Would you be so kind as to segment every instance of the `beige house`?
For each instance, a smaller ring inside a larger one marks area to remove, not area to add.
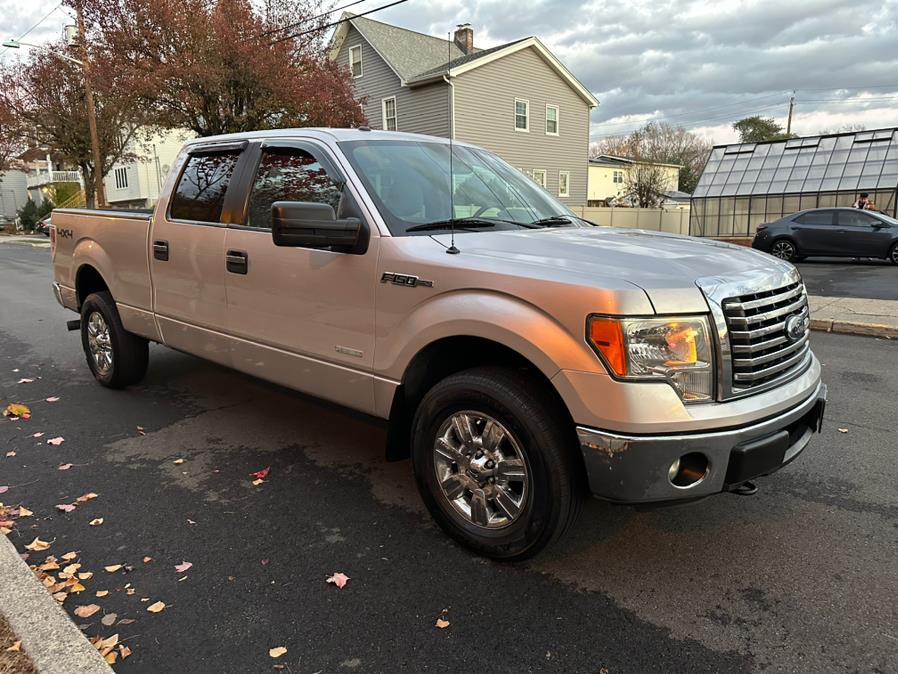
[[[350,70],[357,95],[367,98],[362,106],[372,128],[437,135],[470,142],[493,151],[568,205],[585,205],[587,198],[587,167],[590,111],[599,102],[535,36],[486,49],[474,47],[474,32],[468,25],[460,26],[451,41],[346,13],[331,41],[330,57]]]
[[[589,160],[588,167],[588,206],[608,206],[617,202],[626,201],[629,181],[628,176],[635,165],[640,164],[658,167],[662,177],[662,189],[658,190],[663,193],[677,191],[679,181],[680,165],[673,164],[638,162],[631,159],[606,155],[600,155]]]
[[[152,208],[158,199],[166,177],[184,141],[195,136],[192,132],[177,130],[161,130],[141,133],[131,141],[131,146],[127,149],[131,160],[115,164],[106,175],[104,179],[106,199],[110,207],[123,208]]]

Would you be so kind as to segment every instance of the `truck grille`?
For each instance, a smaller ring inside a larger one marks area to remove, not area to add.
[[[734,392],[746,391],[796,374],[804,368],[809,358],[809,314],[807,297],[803,283],[798,282],[777,289],[723,300],[722,307],[728,330],[732,356],[732,388]]]

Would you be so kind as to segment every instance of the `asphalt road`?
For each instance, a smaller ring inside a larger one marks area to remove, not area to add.
[[[883,260],[839,258],[813,258],[796,264],[801,273],[809,294],[831,297],[847,297],[869,299],[898,300],[898,266],[892,264]]]
[[[647,511],[590,501],[569,538],[524,566],[499,565],[473,556],[449,541],[425,516],[407,464],[383,461],[383,428],[368,419],[163,348],[153,347],[147,380],[125,391],[108,391],[92,382],[75,333],[65,332],[64,321],[73,316],[56,305],[49,291],[49,251],[0,244],[0,381],[3,401],[31,402],[33,417],[28,422],[0,420],[0,484],[11,487],[0,501],[25,504],[35,516],[19,520],[11,537],[21,552],[36,535],[53,545],[28,561],[78,550],[82,571],[93,571],[83,595],[65,600],[67,611],[95,601],[103,610],[88,619],[74,618],[88,636],[118,633],[134,653],[116,668],[121,672],[264,672],[281,663],[288,672],[601,672],[895,672],[898,661],[898,467],[894,418],[898,387],[898,343],[821,333],[812,337],[831,391],[825,430],[798,461],[763,481],[756,497],[721,495],[690,505]],[[54,509],[87,492],[100,495],[67,514]],[[324,581],[334,570],[352,577],[342,591]],[[111,612],[136,622],[105,627],[98,618]],[[250,473],[271,466],[265,484],[252,486]],[[450,627],[439,631],[433,622],[447,608]],[[274,646],[287,646],[287,654],[273,661],[267,651]],[[122,563],[134,570],[106,573],[103,566]],[[158,599],[169,605],[159,614],[145,609]],[[185,560],[194,565],[182,574],[173,568]],[[66,439],[59,447],[44,442],[55,435]]]

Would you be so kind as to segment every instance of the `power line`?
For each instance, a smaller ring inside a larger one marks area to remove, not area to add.
[[[62,2],[52,9],[42,18],[17,38],[16,37],[16,41],[20,41],[38,27],[55,12],[62,7]],[[1,53],[0,51],[0,57],[8,51],[9,51],[10,47],[6,47]]]
[[[303,19],[301,21],[270,29],[260,33],[258,37],[262,37],[283,31],[299,27],[299,26],[314,20],[328,16],[334,13],[354,6],[366,1],[367,0],[354,0],[354,1],[327,11],[317,15]]]
[[[321,26],[285,36],[274,40],[268,44],[273,45],[285,41],[330,28],[346,22],[354,18],[362,17],[406,2],[409,0],[395,0],[395,1],[353,16],[348,18],[338,20]]]

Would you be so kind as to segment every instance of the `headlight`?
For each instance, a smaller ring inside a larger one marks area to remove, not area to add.
[[[713,399],[714,369],[709,323],[705,317],[679,317],[643,319],[622,319],[596,316],[590,318],[588,326],[588,339],[614,374],[622,379],[661,380],[670,384],[685,401],[705,401]]]

